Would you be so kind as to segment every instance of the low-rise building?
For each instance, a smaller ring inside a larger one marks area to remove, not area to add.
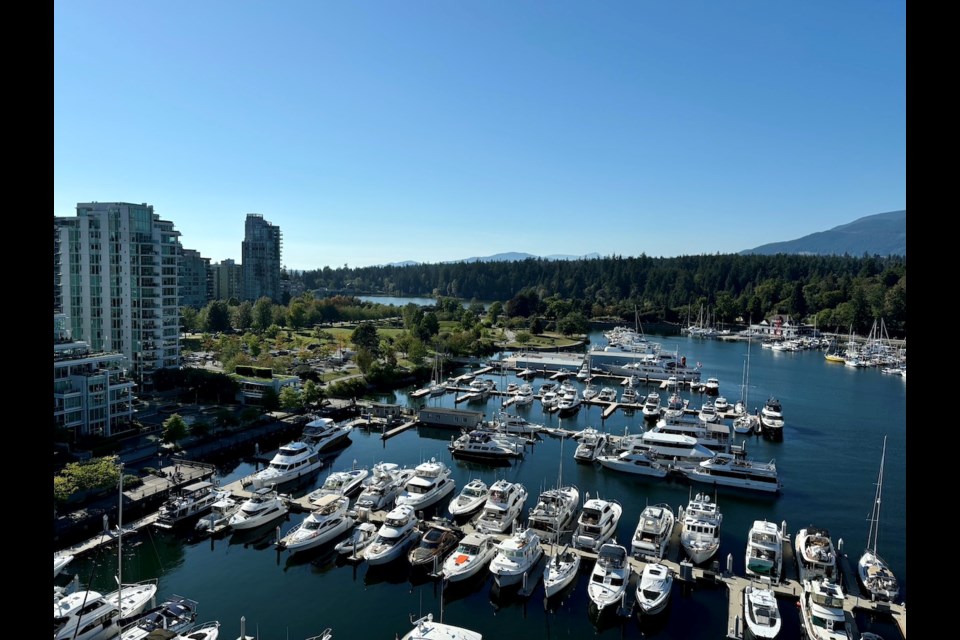
[[[420,410],[418,418],[422,424],[431,426],[456,429],[475,429],[481,424],[484,414],[478,411],[439,407],[425,407]]]
[[[260,405],[263,401],[263,395],[271,388],[278,396],[282,388],[289,386],[299,388],[301,381],[298,376],[276,374],[271,369],[262,367],[238,366],[235,373],[229,375],[240,384],[236,400],[244,404]]]

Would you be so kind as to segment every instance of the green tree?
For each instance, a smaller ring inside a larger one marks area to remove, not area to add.
[[[54,498],[60,502],[65,501],[78,491],[102,489],[115,486],[119,481],[120,468],[117,455],[91,459],[90,461],[68,463],[54,478]]]
[[[199,314],[198,310],[190,306],[184,306],[180,308],[180,324],[182,332],[195,332],[198,328],[198,320]]]
[[[264,410],[269,411],[277,411],[280,407],[280,399],[278,394],[272,387],[268,387],[263,392],[261,399],[261,404]]]
[[[248,426],[254,423],[260,416],[263,412],[260,408],[253,406],[247,406],[240,413],[239,419],[242,426]]]
[[[245,332],[251,329],[253,321],[253,306],[250,301],[246,300],[232,308],[232,324],[235,329],[241,332]]]
[[[273,322],[273,313],[271,300],[267,297],[261,297],[253,304],[252,313],[252,327],[255,331],[262,332],[266,330]]]
[[[586,333],[588,328],[588,322],[584,315],[579,311],[575,311],[567,314],[557,322],[557,327],[560,332],[566,336]]]
[[[222,332],[230,329],[230,311],[225,301],[219,300],[212,301],[205,307],[206,323],[205,330],[213,332]]]
[[[183,439],[188,434],[188,425],[180,415],[175,413],[170,416],[163,422],[162,441],[166,443],[174,444],[179,440]]]
[[[300,409],[302,405],[301,391],[292,386],[289,385],[282,388],[279,395],[279,403],[281,408],[285,411],[291,412]]]
[[[323,399],[323,391],[321,387],[312,380],[308,380],[302,385],[301,397],[301,401],[304,408],[308,409]]]
[[[351,334],[351,342],[360,349],[365,349],[375,357],[379,354],[380,348],[380,340],[375,326],[369,322],[361,322]]]
[[[293,329],[298,330],[304,327],[307,315],[307,307],[300,299],[292,301],[289,307],[288,318],[288,322]]]
[[[518,331],[515,335],[515,341],[522,346],[524,346],[530,343],[533,337],[530,332],[526,331]]]
[[[205,421],[199,420],[190,425],[189,431],[190,435],[202,438],[209,434],[212,425]]]
[[[487,317],[491,324],[495,324],[499,318],[503,313],[503,305],[500,301],[496,301],[492,303],[487,311]]]
[[[373,353],[365,347],[361,347],[357,349],[356,362],[358,367],[362,373],[366,373],[371,370],[371,368],[376,359]]]

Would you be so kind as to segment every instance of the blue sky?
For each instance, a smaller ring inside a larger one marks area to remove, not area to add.
[[[505,252],[669,256],[734,252],[831,228],[867,215],[905,208],[905,2],[877,0],[778,2],[737,0],[689,1],[333,1],[169,0],[160,2],[54,1],[54,216],[73,215],[78,201],[148,202],[181,232],[183,244],[214,260],[239,259],[245,214],[258,212],[284,232],[283,263],[294,269],[381,264],[406,260],[437,262]]]

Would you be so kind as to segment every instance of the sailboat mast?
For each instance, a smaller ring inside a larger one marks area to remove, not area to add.
[[[123,615],[122,606],[122,590],[123,586],[122,577],[122,538],[123,534],[122,521],[122,514],[123,494],[122,490],[123,484],[123,462],[119,463],[119,482],[118,511],[118,573],[117,577],[118,585],[118,596],[117,605],[120,617]]]

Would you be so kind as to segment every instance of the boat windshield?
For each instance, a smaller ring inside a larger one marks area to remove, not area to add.
[[[460,554],[469,555],[477,555],[480,549],[478,545],[462,543],[458,547],[456,553]]]

